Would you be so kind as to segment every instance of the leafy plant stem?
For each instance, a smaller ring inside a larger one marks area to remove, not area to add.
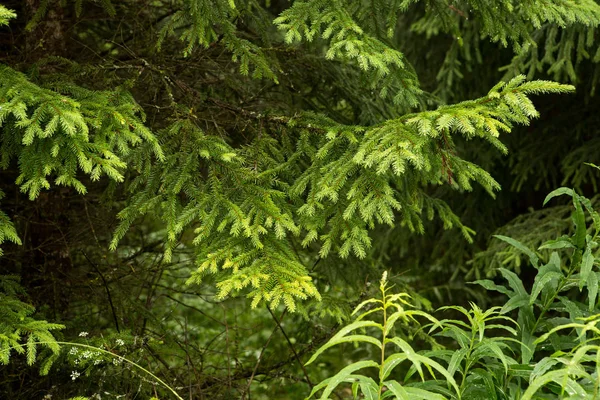
[[[465,357],[465,367],[463,372],[462,373],[462,378],[460,388],[460,392],[461,394],[464,390],[471,362],[470,361],[471,355],[473,350],[473,346],[475,339],[476,331],[474,326],[472,329],[472,334],[468,351],[466,356]]]
[[[388,331],[387,326],[387,309],[388,305],[386,301],[386,285],[382,283],[381,288],[382,295],[383,323],[381,354],[381,360],[379,368],[380,369],[379,373],[380,379],[378,396],[380,399],[383,389],[383,383],[384,381],[383,376],[383,372],[385,361],[385,355],[386,339],[387,335],[386,332]]]
[[[561,280],[556,290],[553,294],[544,305],[532,329],[532,333],[534,333],[550,307],[554,302],[556,298],[568,282],[571,276],[575,270],[575,266],[571,266],[567,274],[568,275]]]

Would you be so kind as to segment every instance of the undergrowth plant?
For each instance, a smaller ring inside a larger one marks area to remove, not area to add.
[[[408,308],[412,305],[407,301],[408,295],[404,293],[389,294],[387,273],[384,273],[380,282],[381,298],[367,300],[358,305],[354,311],[353,315],[370,305],[374,306],[360,314],[354,322],[344,327],[324,345],[318,349],[306,364],[311,364],[323,352],[333,346],[346,343],[369,344],[376,346],[379,350],[380,356],[378,360],[366,360],[358,361],[344,368],[334,376],[323,381],[314,387],[309,398],[323,389],[320,399],[327,399],[337,386],[345,382],[351,382],[354,399],[361,393],[368,399],[382,399],[394,396],[398,398],[427,398],[429,392],[422,388],[411,386],[406,386],[391,377],[392,372],[405,361],[409,361],[423,379],[425,375],[423,365],[431,376],[435,376],[435,371],[445,378],[451,388],[458,392],[459,387],[447,369],[431,358],[418,352],[400,335],[394,335],[394,328],[397,322],[417,322],[415,317],[419,316],[431,321],[436,327],[441,323],[426,312]],[[375,378],[355,373],[366,368],[375,369]],[[370,328],[378,335],[355,334],[355,331]],[[380,322],[368,318],[378,314],[382,315]],[[392,346],[401,351],[394,353],[387,350]]]
[[[366,300],[357,307],[353,314],[363,311],[354,322],[344,327],[330,340],[315,352],[307,364],[311,364],[326,350],[337,345],[375,346],[381,355],[377,360],[361,360],[353,363],[315,386],[309,399],[321,392],[320,399],[329,399],[336,388],[343,383],[352,383],[353,399],[492,399],[496,400],[569,399],[596,399],[600,394],[600,337],[598,299],[598,282],[600,275],[596,268],[597,237],[600,230],[600,216],[593,208],[590,200],[567,188],[560,188],[549,194],[543,204],[560,195],[571,196],[573,233],[546,242],[535,251],[506,236],[496,236],[527,255],[531,266],[536,272],[533,282],[525,282],[514,272],[504,268],[497,269],[508,285],[503,285],[489,279],[474,282],[488,290],[502,293],[508,298],[503,305],[484,310],[472,302],[470,309],[460,306],[443,306],[437,311],[450,314],[452,318],[438,319],[423,311],[411,309],[405,293],[391,294],[386,272],[380,283],[380,297]],[[419,328],[415,331],[433,344],[432,348],[417,351],[408,343],[415,333],[414,324]],[[418,325],[417,316],[429,321],[425,326]]]

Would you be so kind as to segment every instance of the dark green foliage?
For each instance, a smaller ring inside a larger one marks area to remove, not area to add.
[[[599,3],[591,0],[528,1],[368,0],[168,0],[4,0],[0,10],[0,158],[0,274],[8,289],[0,294],[3,344],[0,398],[88,397],[131,398],[302,398],[309,395],[378,398],[527,398],[541,392],[548,398],[560,397],[559,378],[572,396],[594,393],[594,349],[577,336],[585,329],[594,347],[597,294],[596,257],[598,170],[597,105]],[[381,285],[383,324],[369,301],[371,282],[389,270]],[[573,187],[552,192],[570,197],[573,205],[557,202],[539,211],[545,193],[559,186]],[[338,332],[358,303],[367,308],[357,322]],[[26,367],[38,358],[51,380]],[[391,282],[413,299],[390,294]],[[361,366],[381,373],[357,375]],[[25,292],[18,291],[13,275],[19,276]],[[432,302],[445,307],[432,317]],[[356,384],[346,389],[335,385],[350,380]]]

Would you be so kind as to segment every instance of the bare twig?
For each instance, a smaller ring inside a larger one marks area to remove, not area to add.
[[[104,276],[94,262],[92,262],[85,252],[81,250],[81,252],[90,264],[95,270],[98,274],[102,280],[107,294],[108,300],[110,306],[114,321],[117,332],[120,333],[120,330],[117,317],[115,308],[112,299],[108,284]]]
[[[305,367],[295,349],[291,341],[281,325],[268,305],[267,304],[267,309],[271,315],[284,336],[297,361],[302,369],[307,382],[311,389],[315,386],[311,382]]]
[[[242,395],[242,400],[246,399],[246,395],[250,396],[249,395],[252,382],[257,371],[263,355],[271,340],[276,331],[278,330],[281,322],[287,311],[287,309],[283,311],[278,321],[274,316],[277,325],[270,335],[269,337],[263,346],[260,353],[252,373],[248,381],[246,389]]]

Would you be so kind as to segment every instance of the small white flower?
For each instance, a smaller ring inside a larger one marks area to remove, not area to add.
[[[89,333],[85,331],[83,331],[79,333],[79,337],[87,337]]]
[[[73,381],[77,379],[80,375],[80,373],[76,371],[72,371],[71,373],[71,377]]]
[[[102,361],[101,359],[96,359],[93,364],[95,365],[99,365]]]
[[[116,366],[121,364],[122,362],[122,360],[117,358],[114,358],[112,361],[113,365],[115,365]]]
[[[118,346],[122,346],[126,344],[125,343],[122,339],[116,339],[116,343]]]
[[[72,355],[77,355],[78,353],[78,349],[73,347],[73,348],[70,349],[69,354]]]
[[[85,351],[82,355],[82,357],[86,359],[90,358],[92,354],[91,351]]]

